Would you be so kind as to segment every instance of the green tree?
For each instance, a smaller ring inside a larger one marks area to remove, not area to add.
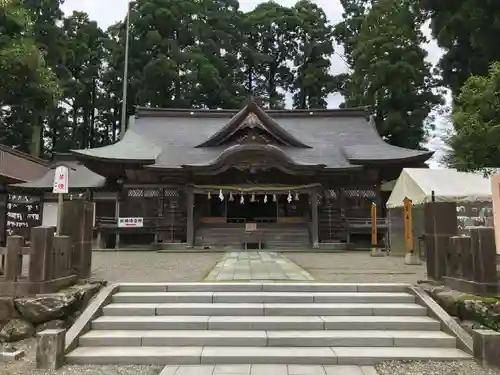
[[[454,133],[446,140],[452,151],[445,158],[445,162],[451,167],[467,171],[482,170],[488,168],[498,168],[500,163],[500,64],[498,62],[491,65],[488,76],[471,76],[466,81],[457,97],[452,114]]]
[[[35,43],[33,36],[32,23],[25,8],[19,0],[4,1],[0,2],[0,111],[1,131],[0,138],[2,142],[25,151],[30,151],[33,155],[40,156],[42,149],[42,141],[43,119],[51,109],[55,107],[60,92],[57,79],[55,75],[45,62],[44,56]]]
[[[346,107],[369,106],[373,111],[377,128],[386,141],[394,145],[411,148],[420,148],[426,137],[426,120],[434,107],[442,102],[442,97],[434,92],[438,84],[431,74],[431,65],[425,61],[427,53],[420,45],[426,40],[421,31],[422,20],[411,5],[409,0],[381,0],[370,7],[354,41],[351,54],[352,58],[352,71],[345,85]]]
[[[298,26],[294,38],[297,45],[294,60],[294,64],[296,71],[293,84],[294,98],[294,107],[299,108],[327,108],[327,96],[335,90],[335,84],[334,77],[330,74],[331,62],[331,57],[334,52],[334,45],[333,28],[330,24],[323,9],[314,4],[309,0],[303,0],[296,3],[294,9],[298,22]]]
[[[489,66],[493,62],[500,61],[500,50],[498,46],[498,35],[500,35],[500,2],[496,0],[487,0],[477,1],[471,0],[449,1],[445,2],[432,0],[414,0],[420,7],[424,16],[430,18],[432,34],[437,41],[439,46],[444,49],[444,53],[439,63],[444,86],[450,88],[455,96],[460,93],[460,89],[470,75],[487,75]]]

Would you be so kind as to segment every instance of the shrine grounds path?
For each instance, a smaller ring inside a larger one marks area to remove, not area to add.
[[[124,252],[101,252],[95,251],[93,255],[93,277],[103,279],[109,282],[155,282],[178,281],[203,281],[217,264],[224,257],[224,253],[165,253],[134,251]],[[371,257],[368,252],[317,253],[312,252],[289,252],[280,254],[310,273],[316,282],[364,282],[368,283],[387,282],[415,283],[419,280],[425,279],[425,266],[410,266],[404,265],[404,259],[399,257]]]

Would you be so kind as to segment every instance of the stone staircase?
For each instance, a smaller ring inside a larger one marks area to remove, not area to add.
[[[258,225],[259,231],[261,232],[264,249],[276,250],[283,249],[307,249],[312,247],[309,230],[306,224],[296,225],[280,225],[263,223]],[[214,225],[198,228],[195,234],[195,245],[202,247],[218,247],[236,249],[243,249],[242,240],[245,236],[245,228],[243,224],[226,224],[223,226],[218,226]]]
[[[173,283],[169,284],[121,284],[109,303],[102,308],[102,313],[93,320],[89,331],[80,336],[77,348],[67,354],[67,362],[73,364],[262,364],[312,364],[371,365],[384,360],[454,360],[471,358],[466,352],[457,349],[457,339],[441,331],[441,323],[428,316],[427,308],[417,304],[415,298],[405,285],[393,284],[250,283]]]

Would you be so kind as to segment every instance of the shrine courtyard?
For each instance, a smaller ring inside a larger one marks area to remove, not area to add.
[[[198,253],[181,252],[177,253],[167,253],[136,251],[105,252],[93,251],[93,276],[111,282],[157,282],[180,281],[205,281],[258,280],[301,281],[312,280],[328,282],[364,282],[369,283],[388,282],[414,283],[425,278],[425,265],[404,265],[404,259],[400,257],[371,257],[368,251],[326,253],[322,252],[294,252],[280,253],[264,251],[218,253],[214,252]]]

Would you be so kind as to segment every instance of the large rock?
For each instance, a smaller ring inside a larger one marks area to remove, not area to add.
[[[74,293],[61,293],[28,298],[15,299],[15,306],[16,308],[24,319],[34,324],[39,324],[61,318],[73,311],[74,305],[77,301],[77,295]]]
[[[36,333],[41,332],[45,330],[52,329],[64,329],[67,327],[67,323],[65,321],[61,320],[53,320],[48,322],[40,324],[41,325],[36,326]]]
[[[0,323],[5,322],[11,319],[18,318],[19,318],[19,315],[15,308],[14,299],[11,297],[0,297]]]
[[[32,324],[24,320],[20,319],[13,319],[8,322],[4,325],[0,331],[0,341],[6,342],[10,342],[22,340],[34,336],[35,330]]]
[[[106,282],[102,281],[89,281],[82,284],[77,284],[65,290],[65,292],[71,293],[75,295],[77,299],[77,304],[76,309],[81,310],[85,309],[89,304],[93,297],[99,292],[102,287],[106,285]]]

